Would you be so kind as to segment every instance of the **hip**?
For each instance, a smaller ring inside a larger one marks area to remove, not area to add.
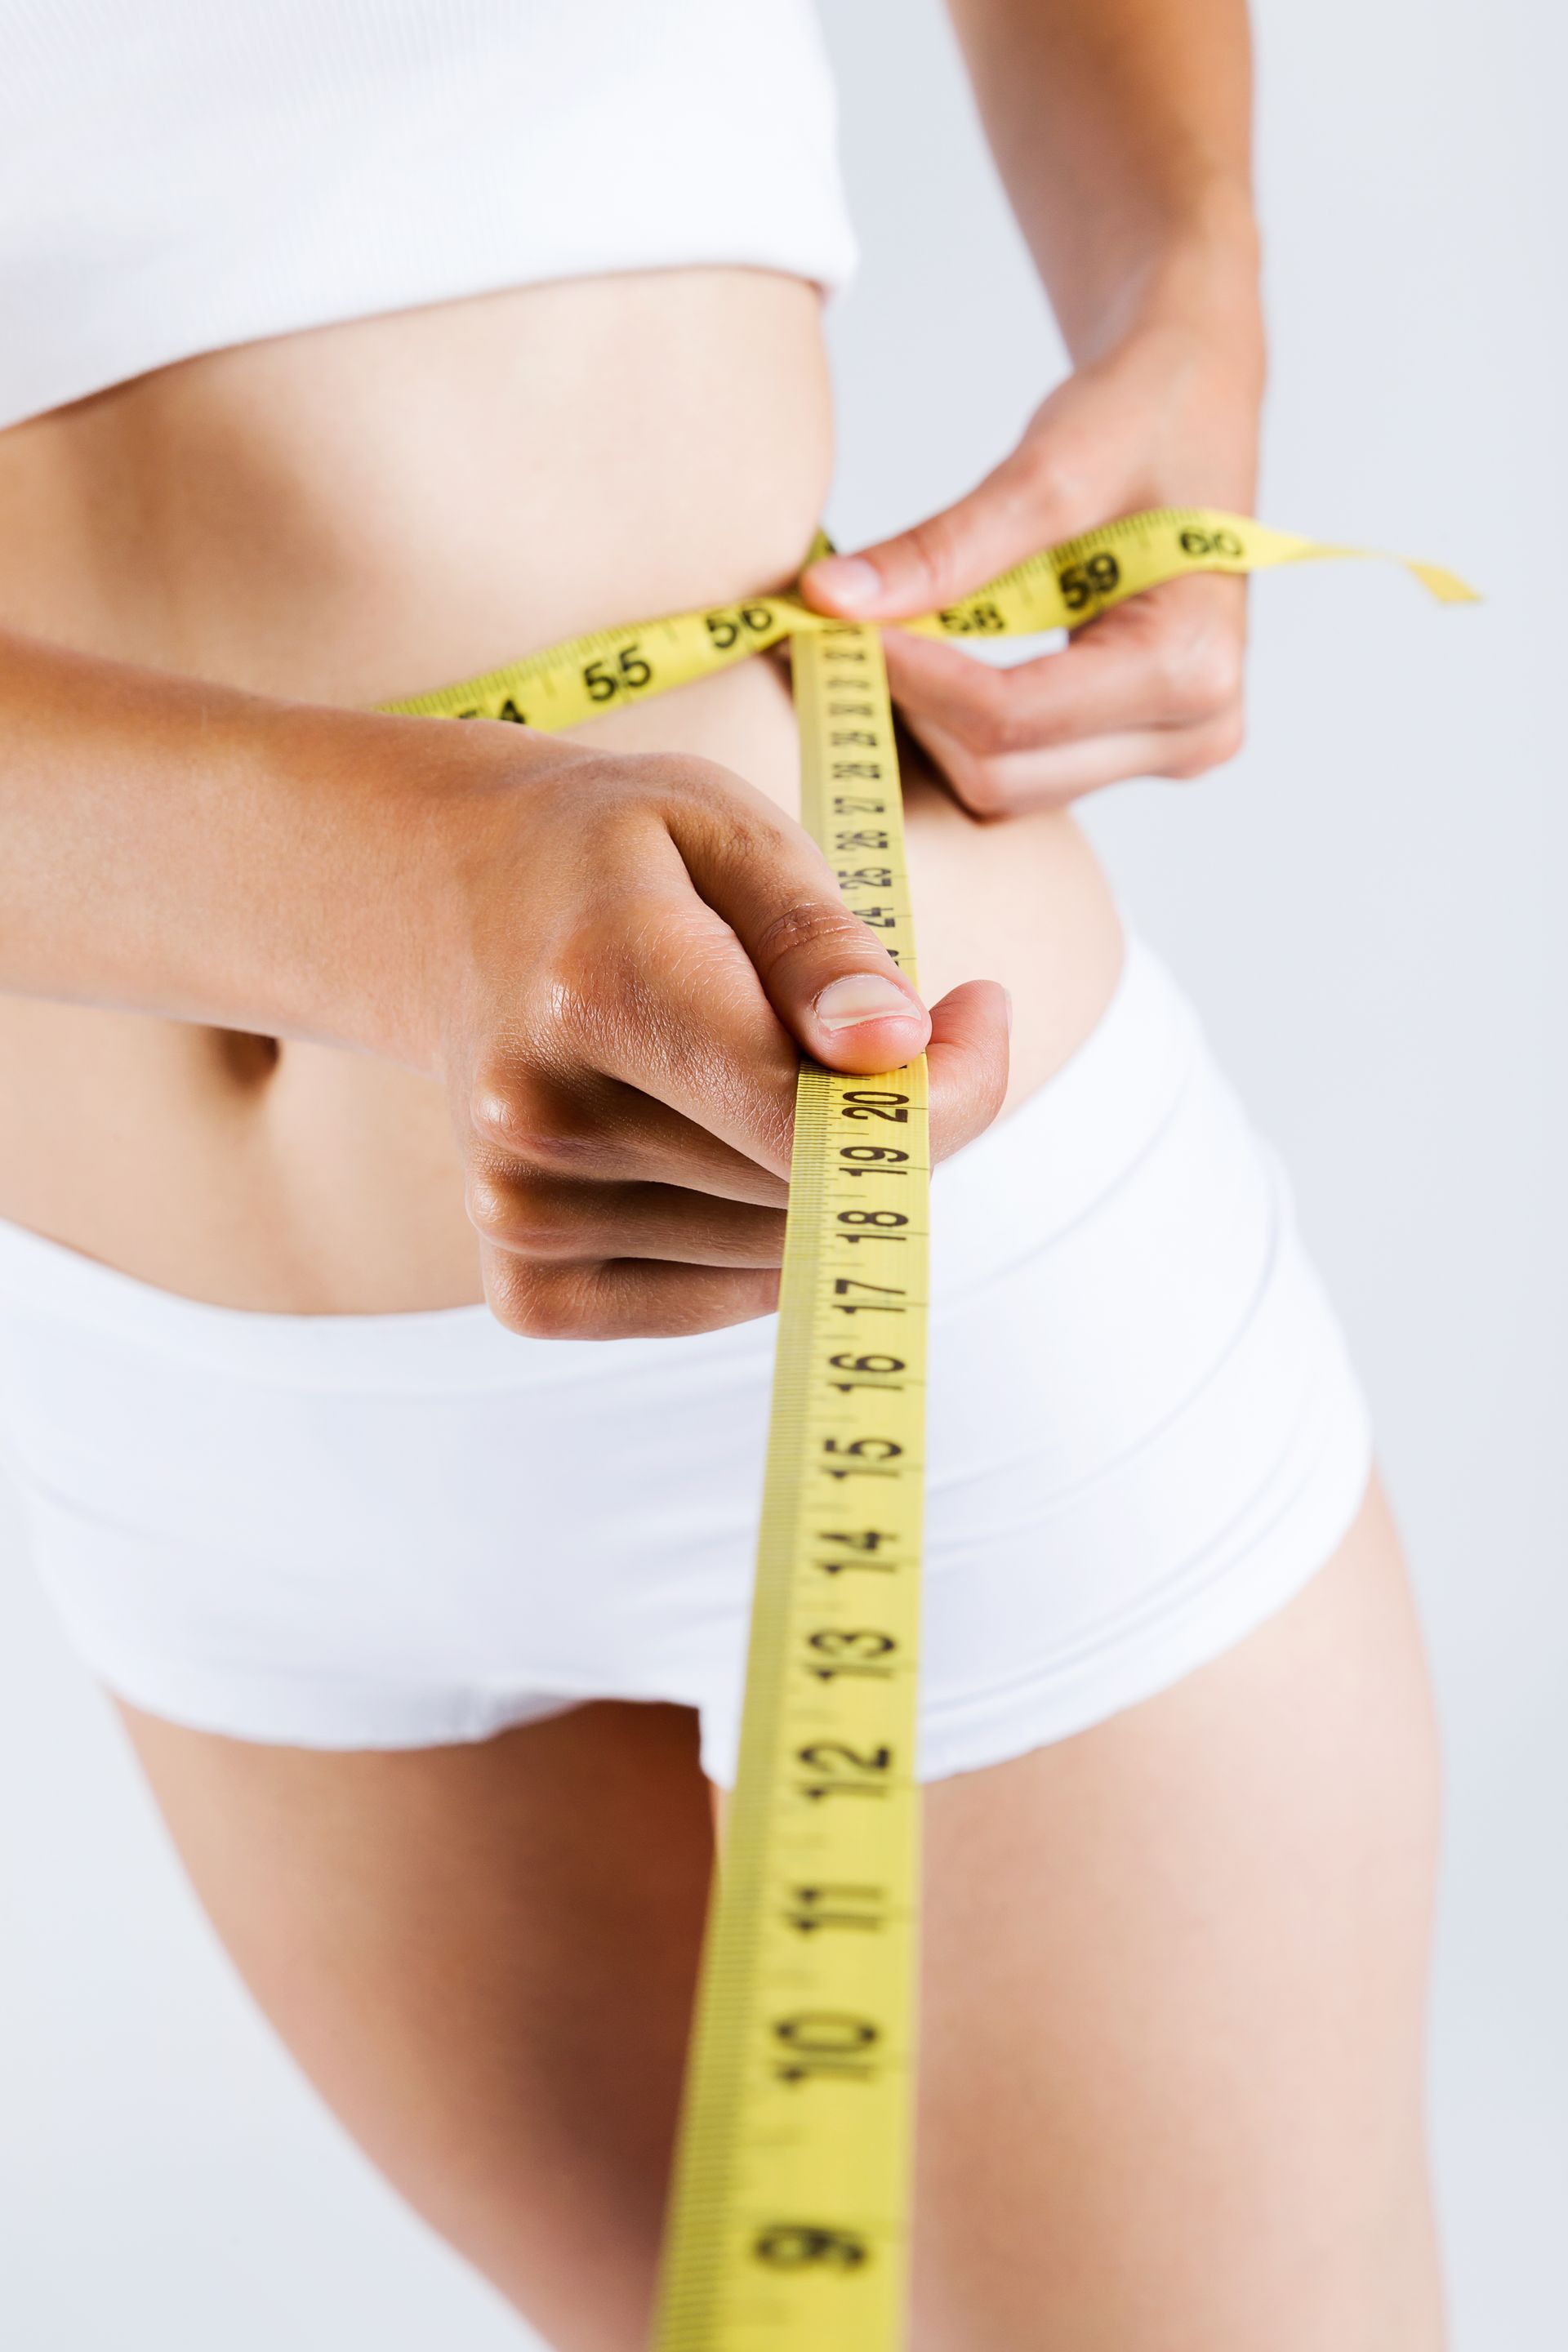
[[[711,1770],[729,1776],[767,1412],[773,1332],[765,1321],[679,1340],[532,1341],[506,1335],[479,1307],[394,1316],[305,1317],[232,1311],[173,1297],[12,1228],[0,1228],[0,1390],[6,1444],[31,1510],[37,1561],[90,1664],[144,1710],[237,1736],[328,1746],[416,1745],[476,1736],[592,1697],[668,1698],[701,1708]],[[1278,1607],[1331,1554],[1358,1507],[1369,1465],[1364,1406],[1295,1227],[1288,1186],[1209,1056],[1194,1018],[1155,959],[1136,944],[1105,1015],[1052,1083],[936,1174],[928,1490],[928,1769],[969,1769],[1079,1728],[1176,1677]]]

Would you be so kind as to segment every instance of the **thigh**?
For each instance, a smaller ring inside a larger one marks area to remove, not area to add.
[[[270,1747],[200,1734],[125,1709],[129,1729],[197,1891],[250,1989],[321,2092],[391,2181],[564,2352],[632,2352],[644,2341],[713,1849],[693,1717],[678,1707],[600,1703],[464,1748],[345,1754]]]
[[[1227,1654],[1099,1727],[1009,1763],[937,1782],[929,1792],[922,2112],[916,2261],[917,2352],[1433,2352],[1442,2339],[1422,2139],[1423,2011],[1436,1845],[1436,1757],[1425,1671],[1395,1537],[1375,1487],[1339,1554],[1289,1607]]]

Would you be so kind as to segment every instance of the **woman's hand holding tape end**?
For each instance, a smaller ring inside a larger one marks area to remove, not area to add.
[[[879,1075],[927,1055],[934,1157],[955,1151],[997,1115],[1007,1083],[1007,1002],[994,982],[968,982],[929,1011],[873,931],[843,904],[829,863],[805,833],[740,779],[701,760],[594,754],[548,741],[519,751],[442,730],[442,761],[476,771],[477,795],[453,793],[460,972],[442,984],[441,1054],[467,1166],[468,1213],[479,1236],[487,1298],[501,1321],[524,1336],[586,1339],[688,1334],[766,1314],[776,1302],[800,1052],[843,1074]],[[470,853],[478,808],[486,854]]]
[[[815,1033],[823,1030],[825,1008],[843,1008],[851,1017],[835,1028],[831,1011],[826,1043],[802,1035],[815,1059],[835,1070],[859,1075],[881,1074],[925,1054],[930,1083],[930,1132],[933,1161],[946,1158],[983,1130],[996,1117],[1006,1093],[1011,1004],[1006,990],[998,982],[979,979],[955,987],[915,1023],[905,1013],[881,1010],[907,983],[859,973],[830,983],[816,998],[809,1024]],[[862,1018],[852,1018],[857,1003],[868,1007]]]
[[[931,1082],[931,1132],[933,1159],[946,1158],[994,1120],[1006,1094],[1010,1003],[1001,984],[983,979],[961,984],[929,1009],[875,936],[840,899],[824,856],[800,828],[770,818],[766,854],[715,863],[689,831],[681,834],[682,852],[703,897],[720,908],[737,934],[774,1011],[804,1050],[828,1069],[861,1076],[888,1072],[925,1053]]]
[[[1153,507],[1202,504],[1249,510],[1256,451],[1257,361],[1244,337],[1233,354],[1197,327],[1164,320],[1139,330],[1065,382],[1038,409],[1017,447],[966,497],[894,538],[809,565],[802,591],[815,608],[847,620],[894,624],[952,605],[1024,559],[1117,517]],[[980,664],[953,646],[888,627],[883,639],[890,684],[903,717],[973,814],[993,819],[1060,806],[1113,782],[1142,776],[1187,780],[1232,757],[1242,743],[1247,595],[1243,580],[1208,575],[1174,582],[1105,613],[1074,635],[1068,647],[1003,670]]]

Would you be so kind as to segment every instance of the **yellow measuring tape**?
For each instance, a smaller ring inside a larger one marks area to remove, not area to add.
[[[825,633],[843,625],[811,611],[794,592],[593,632],[467,680],[384,706],[390,711],[436,717],[510,720],[553,731],[570,728],[621,704],[705,677],[784,640]],[[1032,557],[948,609],[895,625],[921,635],[959,638],[1025,635],[1079,626],[1140,593],[1199,571],[1240,573],[1310,561],[1376,556],[1377,551],[1322,543],[1271,530],[1248,519],[1205,509],[1158,509],[1125,518]],[[1393,556],[1442,603],[1476,602],[1474,592],[1449,571]]]
[[[929,1164],[924,1060],[878,1077],[839,1076],[805,1063],[800,1071],[769,1445],[738,1776],[708,1931],[667,2240],[655,2352],[895,2352],[903,2340],[912,2126],[919,1804],[914,1771],[925,1381]],[[828,621],[787,593],[592,633],[473,679],[385,707],[407,714],[517,720],[552,730],[714,672],[789,637],[800,730],[804,824],[828,856],[846,900],[914,979],[914,943],[892,718],[878,628]],[[1126,518],[1031,559],[948,609],[899,626],[959,639],[1076,627],[1136,593],[1195,571],[1240,572],[1367,551],[1319,544],[1213,510],[1169,509]],[[1436,566],[1405,565],[1440,602],[1473,601],[1473,591]]]

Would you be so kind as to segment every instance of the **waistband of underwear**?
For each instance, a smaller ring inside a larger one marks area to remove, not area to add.
[[[403,1392],[550,1385],[631,1367],[640,1355],[672,1369],[676,1352],[744,1359],[773,1347],[773,1317],[689,1338],[589,1341],[527,1339],[503,1330],[483,1306],[375,1314],[295,1315],[218,1307],[159,1288],[17,1225],[0,1220],[0,1324],[18,1318],[79,1324],[104,1339],[171,1352],[253,1379],[331,1390],[349,1385]],[[1047,1244],[1100,1202],[1152,1144],[1181,1098],[1202,1045],[1196,1017],[1158,957],[1130,932],[1122,971],[1109,1003],[1091,1033],[1047,1084],[936,1172],[933,1189],[933,1304],[1005,1271],[1007,1265]]]

